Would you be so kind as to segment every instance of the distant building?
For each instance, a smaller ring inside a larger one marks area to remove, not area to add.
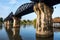
[[[57,17],[52,19],[53,22],[53,26],[56,27],[60,27],[60,17]]]

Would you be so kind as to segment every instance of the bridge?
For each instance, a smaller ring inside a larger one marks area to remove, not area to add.
[[[13,22],[12,16],[13,18],[13,12],[11,12],[4,20],[4,22],[5,26],[10,26],[11,22]],[[8,28],[9,28],[10,27],[8,27]]]
[[[4,20],[4,21],[11,20],[12,20],[13,12],[11,12]]]
[[[36,27],[36,32],[37,36],[46,37],[53,35],[53,30],[52,25],[53,27],[52,23],[53,24],[52,20],[52,16],[54,9],[53,11],[53,6],[60,3],[60,1],[58,0],[30,0],[33,2],[27,3],[26,3],[22,5],[16,10],[15,14],[12,15],[14,16],[10,16],[10,15],[4,20],[8,20],[13,19],[13,27],[18,27],[20,24],[19,23],[22,16],[29,14],[33,12],[35,12],[37,16]]]

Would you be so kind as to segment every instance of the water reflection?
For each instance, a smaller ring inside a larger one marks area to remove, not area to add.
[[[2,25],[1,27],[2,27],[2,30],[0,30],[0,40],[53,40],[54,39],[54,40],[60,40],[60,29],[56,29],[56,28],[54,28],[55,31],[54,31],[54,35],[53,35],[52,37],[49,37],[49,38],[40,38],[40,37],[36,37],[36,30],[33,25],[22,25],[20,28],[16,27],[16,28],[12,28],[8,26],[6,27]],[[59,31],[57,32],[57,31]],[[53,37],[53,36],[55,36]],[[4,28],[5,27],[5,28]]]
[[[53,35],[52,37],[44,38],[36,37],[36,40],[53,40]]]
[[[20,31],[21,36],[23,40],[36,40],[36,32],[35,34],[36,31],[33,26],[34,25],[26,25],[24,28],[24,25],[22,25]]]
[[[26,24],[24,24],[23,26],[25,29],[26,25]]]
[[[19,34],[20,30],[19,32],[20,28],[8,28],[10,29],[5,28],[8,36],[9,38],[9,40],[22,40],[21,36]]]
[[[0,24],[0,31],[2,28],[2,24]]]

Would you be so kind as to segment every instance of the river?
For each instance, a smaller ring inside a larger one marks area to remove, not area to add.
[[[36,35],[36,30],[33,25],[21,25],[20,28],[8,28],[10,29],[6,28],[3,24],[1,27],[0,25],[0,40],[60,40],[60,31],[54,31],[54,36],[53,37],[45,38],[37,38]]]

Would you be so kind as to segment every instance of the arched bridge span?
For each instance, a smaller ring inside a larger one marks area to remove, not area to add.
[[[27,3],[22,5],[16,10],[15,15],[16,17],[20,17],[24,15],[28,14],[32,12],[34,12],[33,9],[33,7],[35,3],[33,2],[29,3]]]
[[[60,0],[30,0],[33,2],[29,3],[26,3],[22,5],[16,10],[15,15],[16,17],[20,17],[24,15],[28,14],[32,12],[34,12],[33,7],[36,3],[42,2],[49,6],[49,7],[53,7],[55,5],[60,3]]]

